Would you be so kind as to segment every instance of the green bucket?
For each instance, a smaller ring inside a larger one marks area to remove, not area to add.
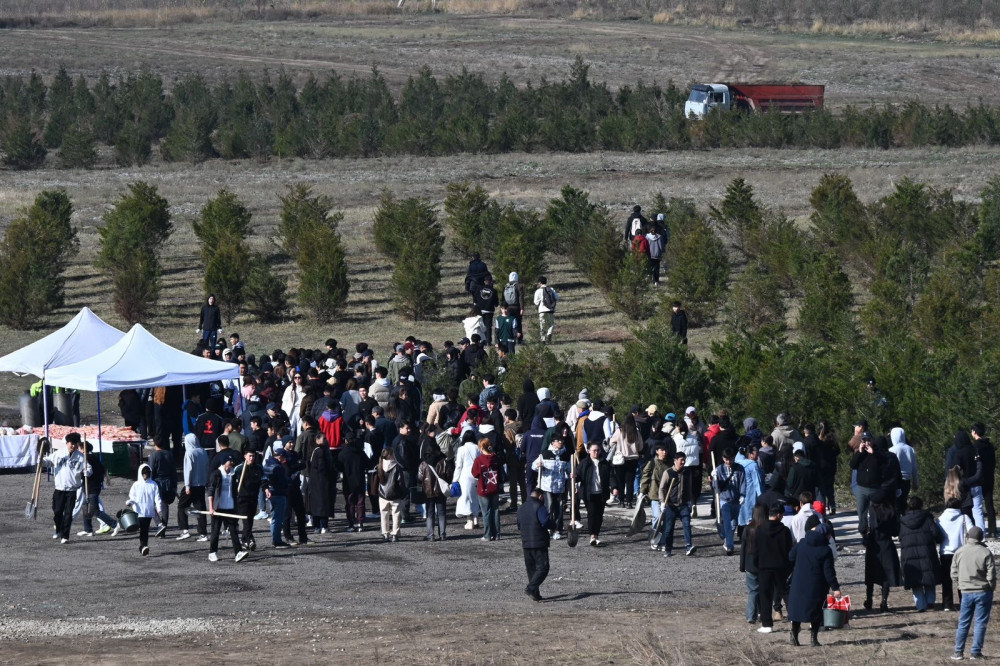
[[[827,608],[823,610],[823,623],[825,627],[835,629],[840,629],[844,627],[848,616],[848,612],[843,610]]]

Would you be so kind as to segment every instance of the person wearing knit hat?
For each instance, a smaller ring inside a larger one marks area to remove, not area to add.
[[[501,291],[500,298],[501,305],[505,305],[508,309],[507,316],[511,317],[514,321],[517,343],[522,345],[523,339],[522,317],[525,304],[524,286],[520,284],[518,273],[511,271],[508,277],[508,282]]]

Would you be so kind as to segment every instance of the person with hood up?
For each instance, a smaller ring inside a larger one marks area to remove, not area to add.
[[[933,607],[935,600],[935,587],[940,581],[939,545],[943,543],[945,535],[929,512],[923,509],[922,500],[916,496],[908,499],[907,512],[900,517],[900,525],[899,538],[902,552],[901,565],[904,587],[912,591],[917,612],[923,612]]]
[[[863,543],[865,547],[865,572],[866,598],[862,605],[869,610],[873,607],[873,590],[875,585],[879,585],[881,589],[880,611],[887,612],[890,587],[897,587],[901,584],[900,577],[900,564],[893,538],[899,535],[900,523],[895,510],[893,498],[884,490],[880,490],[871,496],[871,502],[867,508],[866,532],[863,536]]]
[[[545,494],[545,506],[555,524],[552,535],[553,539],[558,540],[562,538],[563,522],[563,515],[565,507],[567,484],[570,478],[570,457],[571,453],[563,437],[554,437],[548,448],[537,457],[531,465],[540,475],[539,486]]]
[[[768,510],[768,520],[756,528],[754,539],[755,551],[752,555],[752,566],[758,570],[758,607],[760,611],[761,626],[757,631],[764,634],[773,632],[773,617],[770,611],[776,600],[784,596],[786,583],[791,567],[790,553],[795,544],[790,531],[782,522],[785,506],[777,501]]]
[[[833,556],[829,547],[827,537],[821,526],[819,516],[811,515],[805,524],[806,535],[789,554],[789,558],[793,565],[791,583],[788,598],[788,616],[792,623],[790,642],[796,646],[800,645],[798,638],[802,623],[807,621],[810,625],[812,646],[819,646],[818,637],[822,619],[822,610],[828,591],[832,590],[834,598],[840,598],[841,594],[835,570]]]
[[[538,475],[533,463],[541,454],[547,431],[555,427],[556,421],[553,410],[549,403],[538,405],[532,420],[530,429],[523,434],[522,442],[526,463],[526,484],[529,492],[538,485]]]
[[[757,418],[749,417],[743,420],[744,432],[745,436],[750,439],[751,444],[761,445],[763,438],[763,433],[759,428]]]
[[[176,540],[185,540],[192,536],[189,530],[188,509],[192,507],[203,512],[206,508],[206,490],[209,462],[207,452],[198,442],[198,437],[193,433],[185,436],[185,446],[183,474],[184,485],[178,493],[178,523],[181,533]],[[203,542],[208,540],[207,523],[205,514],[197,514],[198,541]]]
[[[522,318],[525,305],[525,298],[524,287],[519,281],[519,276],[517,272],[510,272],[507,283],[502,292],[502,302],[508,309],[507,315],[513,319],[517,342],[519,344],[523,342],[522,322]]]
[[[890,432],[891,445],[889,451],[896,456],[899,463],[901,478],[899,485],[899,492],[896,497],[897,512],[901,514],[907,509],[910,490],[916,492],[919,488],[917,461],[914,450],[907,442],[905,432],[902,427],[893,427]]]
[[[663,236],[662,237],[654,225],[648,231],[645,236],[648,248],[648,267],[654,286],[660,286],[660,263],[665,250],[666,242]]]
[[[793,454],[794,464],[789,471],[786,483],[786,492],[789,497],[796,498],[803,493],[807,492],[814,497],[819,480],[818,468],[806,454],[803,442],[794,442],[793,447]]]
[[[237,480],[235,476],[235,466],[233,458],[227,458],[224,463],[212,471],[208,478],[206,489],[208,510],[212,517],[212,525],[208,560],[212,562],[218,562],[218,553],[219,538],[223,527],[228,531],[232,544],[236,563],[242,561],[249,553],[242,549],[239,539],[237,519],[228,517],[217,516],[216,512],[235,514]]]
[[[954,554],[965,542],[968,529],[972,526],[971,521],[961,512],[961,502],[958,497],[946,499],[944,512],[938,517],[936,523],[943,533],[943,540],[940,544],[941,582],[942,588],[942,611],[954,611],[953,588],[951,578],[949,574]]]
[[[139,468],[137,480],[130,489],[129,498],[126,504],[136,512],[140,528],[139,537],[140,554],[146,557],[149,553],[148,541],[150,525],[154,516],[165,512],[165,505],[161,496],[159,486],[152,479],[152,471],[149,465],[143,463]]]
[[[789,415],[785,413],[779,413],[775,418],[776,425],[771,434],[773,440],[773,444],[776,450],[780,451],[786,446],[791,446],[796,442],[800,442],[803,438],[791,424]]]
[[[472,530],[478,526],[478,517],[480,510],[479,497],[477,491],[477,481],[473,474],[473,467],[479,452],[476,442],[476,435],[474,431],[468,430],[462,434],[462,444],[456,452],[455,468],[453,478],[459,482],[461,489],[461,494],[456,503],[456,517],[468,517],[463,529]]]
[[[962,599],[956,636],[955,651],[951,660],[962,660],[966,641],[974,618],[975,622],[970,658],[975,659],[983,659],[982,650],[996,586],[996,568],[993,555],[983,542],[983,530],[976,526],[968,531],[966,544],[955,553],[950,572],[953,583],[959,588]]]
[[[465,338],[472,340],[473,336],[478,336],[481,340],[486,334],[486,325],[482,313],[474,306],[470,308],[469,315],[462,320]]]
[[[472,255],[467,271],[464,284],[466,292],[471,296],[475,294],[476,291],[490,273],[487,264],[481,259],[481,255],[477,252]]]

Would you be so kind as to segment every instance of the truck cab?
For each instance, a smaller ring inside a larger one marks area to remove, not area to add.
[[[685,104],[685,117],[691,117],[702,118],[714,109],[719,108],[727,111],[732,108],[732,93],[726,84],[697,84],[693,86],[689,97]]]

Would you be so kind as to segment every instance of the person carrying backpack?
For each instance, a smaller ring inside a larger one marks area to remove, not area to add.
[[[507,316],[511,317],[514,321],[514,328],[518,344],[523,343],[522,317],[525,303],[524,289],[523,285],[519,283],[519,277],[517,272],[511,272],[509,275],[509,280],[502,292],[502,299],[501,304],[506,306],[508,310]]]
[[[538,310],[540,331],[540,340],[544,343],[551,343],[554,326],[554,316],[557,302],[559,298],[558,293],[552,288],[547,286],[547,280],[545,276],[539,277],[538,288],[534,295],[533,301]]]

